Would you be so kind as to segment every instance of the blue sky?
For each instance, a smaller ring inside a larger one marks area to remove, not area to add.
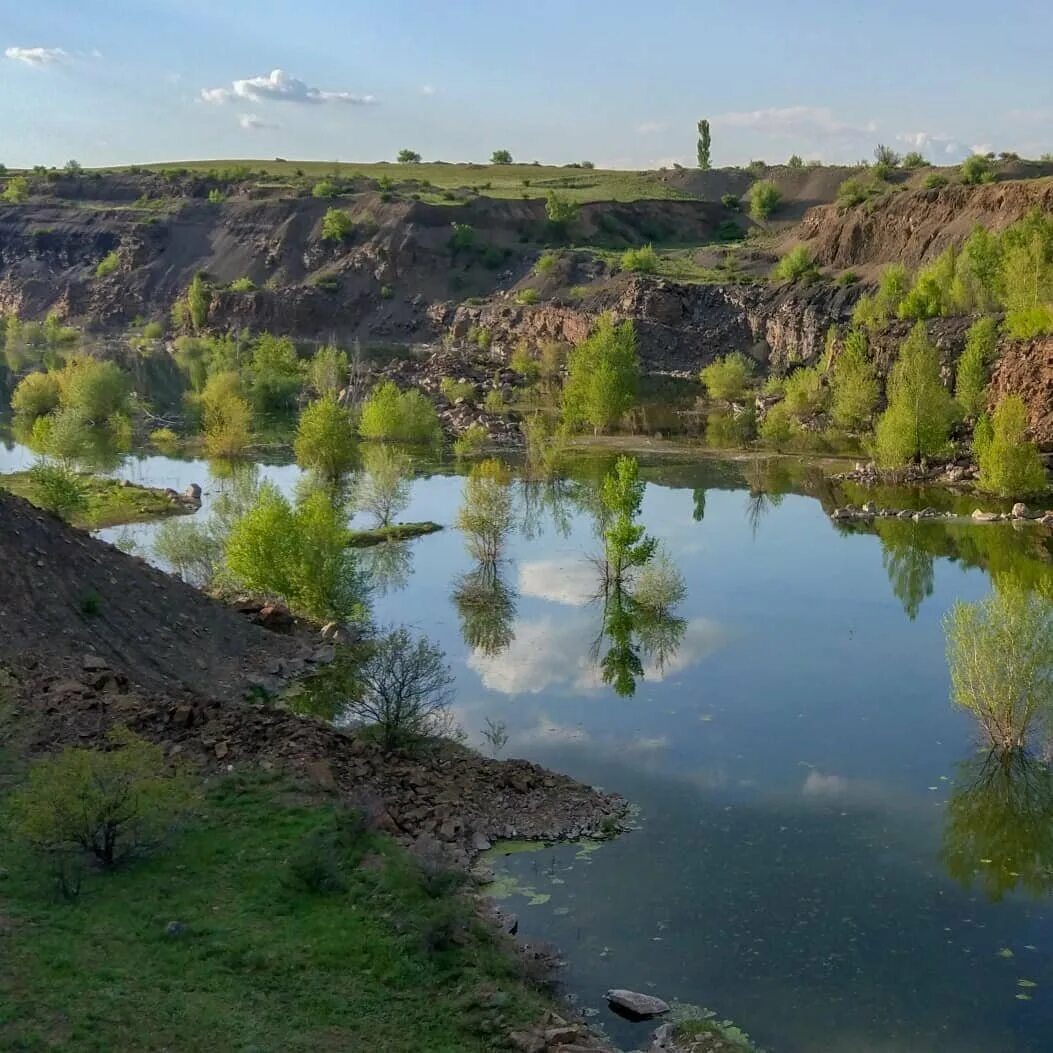
[[[90,165],[176,159],[271,157],[359,161],[391,159],[400,147],[416,148],[426,159],[485,160],[494,148],[508,148],[518,160],[560,163],[587,158],[602,166],[638,168],[693,161],[695,120],[704,115],[712,121],[714,164],[783,160],[794,152],[831,162],[869,157],[878,141],[921,150],[939,163],[955,162],[976,147],[1016,150],[1031,157],[1053,150],[1053,81],[1048,58],[1053,25],[1051,0],[924,0],[883,2],[673,0],[649,5],[638,0],[538,0],[525,4],[460,0],[392,0],[380,4],[343,0],[40,0],[18,4],[4,0],[0,23],[0,161],[10,166],[78,160]]]

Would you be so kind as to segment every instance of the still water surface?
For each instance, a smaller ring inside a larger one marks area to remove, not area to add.
[[[442,643],[457,676],[457,715],[471,742],[482,747],[487,718],[508,727],[507,755],[525,757],[623,794],[639,808],[634,831],[593,851],[567,845],[503,857],[497,865],[526,939],[554,941],[567,956],[566,988],[625,1049],[645,1045],[650,1026],[622,1023],[603,1009],[603,991],[619,985],[714,1009],[742,1025],[762,1046],[784,1053],[1046,1053],[1053,1048],[1053,921],[1051,917],[1053,800],[1046,769],[1037,762],[1009,771],[983,767],[970,720],[951,709],[940,619],[955,599],[978,600],[993,585],[985,567],[1047,589],[1051,579],[1048,546],[1040,533],[1000,527],[887,524],[882,535],[838,531],[814,497],[782,492],[733,463],[683,458],[645,463],[644,523],[666,548],[688,584],[673,631],[604,638],[598,572],[588,558],[599,550],[586,484],[517,492],[520,527],[510,536],[483,626],[455,600],[473,566],[453,522],[464,482],[454,473],[418,477],[405,520],[434,519],[450,528],[388,553],[388,586],[373,599],[377,622],[406,622]],[[204,462],[132,456],[117,473],[154,486],[205,485],[204,515],[221,485]],[[628,676],[633,694],[618,695],[602,674],[604,656],[637,656],[643,673]],[[102,532],[109,540],[132,539],[146,555],[155,524]],[[259,474],[292,493],[300,473],[292,466],[260,466]],[[0,449],[0,472],[26,466],[32,455],[15,445]],[[602,466],[582,464],[578,476],[596,478]]]

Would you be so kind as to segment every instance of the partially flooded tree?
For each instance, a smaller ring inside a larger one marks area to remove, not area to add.
[[[604,533],[606,580],[620,582],[630,570],[642,567],[652,559],[657,543],[637,521],[646,485],[639,479],[639,465],[634,457],[620,456],[613,469],[604,479],[600,491],[600,501],[606,514]]]
[[[403,451],[384,445],[369,444],[363,452],[363,470],[356,480],[353,488],[351,501],[354,510],[370,514],[376,527],[386,527],[409,506],[412,476],[412,464],[409,458]]]
[[[464,534],[469,553],[480,563],[495,563],[500,557],[504,542],[513,522],[513,504],[510,471],[497,459],[489,459],[474,465],[465,481],[463,502],[456,519],[456,525]]]
[[[337,480],[352,467],[355,453],[355,435],[351,413],[338,402],[335,394],[328,394],[307,406],[301,414],[294,443],[294,450],[297,462],[302,467],[315,470],[329,480]]]
[[[1053,714],[1053,605],[1044,597],[1005,585],[980,602],[957,601],[943,620],[954,703],[974,715],[992,748],[1005,752],[1024,748],[1035,723]]]

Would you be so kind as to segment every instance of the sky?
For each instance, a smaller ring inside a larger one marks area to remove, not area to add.
[[[427,160],[485,161],[494,149],[508,149],[517,160],[550,163],[590,160],[600,167],[641,168],[694,163],[696,120],[711,120],[713,165],[784,161],[793,153],[831,163],[870,158],[878,141],[922,153],[937,163],[954,163],[975,150],[1013,150],[1032,158],[1053,150],[1053,78],[1048,61],[1053,19],[1052,0],[885,0],[751,0],[671,0],[649,5],[636,0],[536,0],[526,4],[476,0],[252,0],[0,0],[0,163],[61,165],[72,158],[90,166],[187,159],[262,158],[356,161],[392,160],[401,147],[416,150]]]

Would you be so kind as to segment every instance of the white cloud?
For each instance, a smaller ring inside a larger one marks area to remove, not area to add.
[[[425,96],[434,96],[436,93],[436,88],[430,84],[423,84],[420,89],[420,93]]]
[[[957,159],[965,156],[970,152],[968,148],[954,137],[946,134],[920,131],[908,133],[901,133],[896,137],[897,141],[907,144],[931,159]]]
[[[980,143],[978,144],[974,144],[971,148],[972,153],[984,155],[994,152],[994,148],[993,144],[987,143]]]
[[[821,139],[832,139],[873,134],[878,129],[873,121],[860,125],[838,119],[829,107],[791,106],[721,114],[711,120],[713,127],[749,129],[768,135],[790,138],[811,137]]]
[[[636,133],[640,135],[647,135],[660,133],[665,130],[667,126],[665,122],[655,121],[646,121],[636,126]]]
[[[219,105],[237,98],[255,102],[278,101],[303,104],[338,103],[366,105],[376,101],[372,95],[358,95],[345,91],[328,91],[313,87],[280,69],[275,69],[266,75],[234,80],[230,88],[222,87],[201,89],[200,98],[207,103]]]
[[[518,587],[521,594],[565,605],[579,607],[584,606],[596,597],[601,588],[596,569],[580,559],[568,566],[556,560],[523,561],[519,566]]]
[[[31,47],[23,47],[14,46],[6,48],[4,53],[7,58],[15,61],[19,61],[36,68],[42,68],[53,65],[65,63],[70,57],[68,52],[61,48]]]
[[[246,130],[255,131],[273,129],[278,128],[277,124],[265,121],[256,114],[248,113],[239,115],[238,120],[240,127]]]

